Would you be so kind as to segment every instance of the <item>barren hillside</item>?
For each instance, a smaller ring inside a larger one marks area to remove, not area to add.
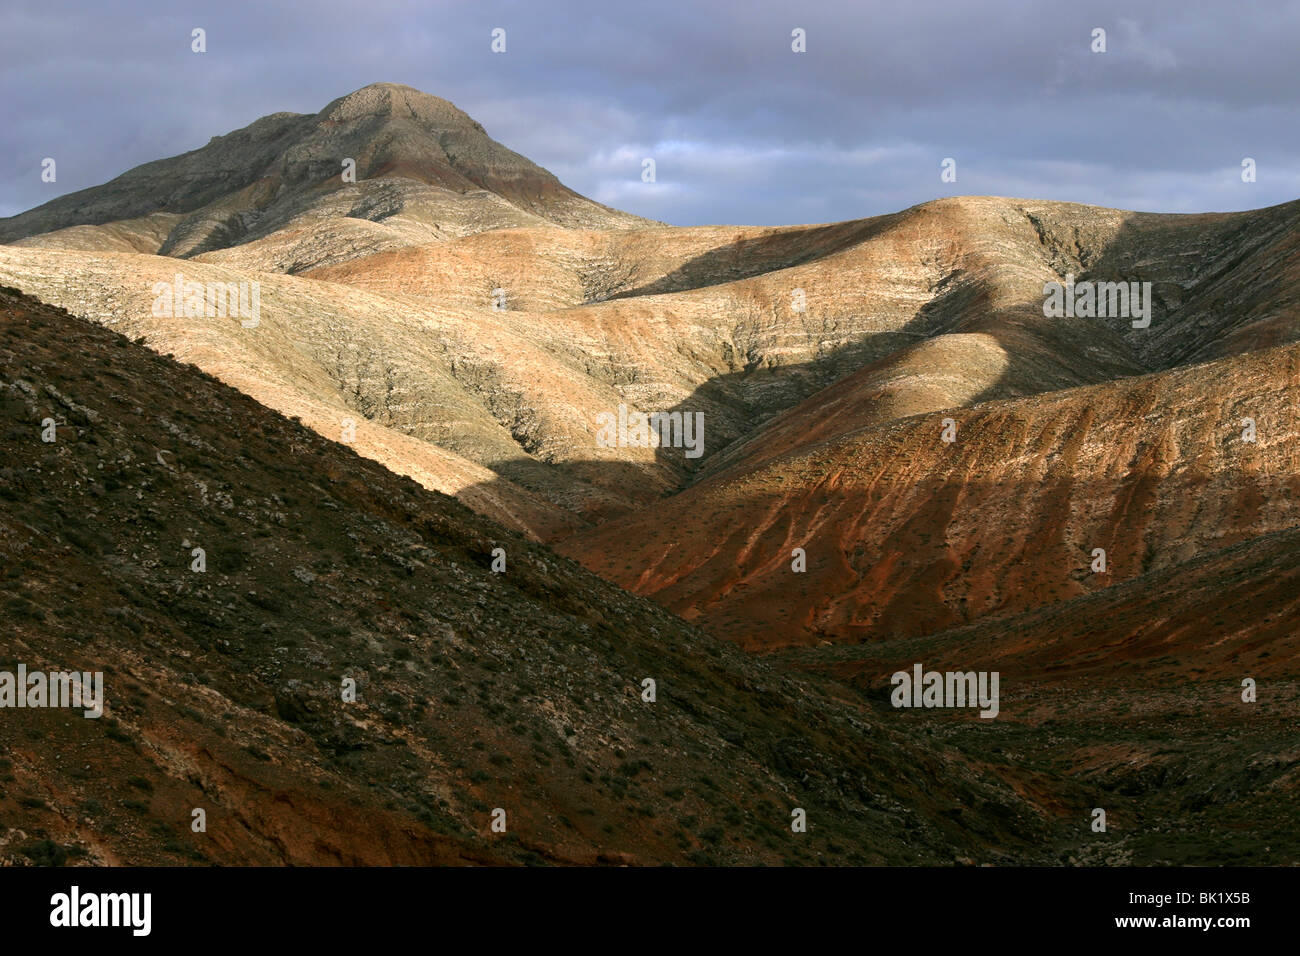
[[[924,634],[979,619],[1056,603],[1265,534],[1300,527],[1300,432],[1293,411],[1300,398],[1300,346],[1284,346],[1182,369],[1022,399],[995,401],[865,427],[770,458],[755,467],[724,470],[647,512],[611,522],[558,545],[560,551],[579,557],[600,574],[750,647],[767,648],[799,643],[877,640]],[[795,547],[807,553],[807,571],[791,570]],[[1106,571],[1093,571],[1098,547],[1106,552]],[[1254,442],[1242,441],[1247,417],[1255,422]],[[944,441],[945,419],[954,423],[953,442]]]
[[[1,728],[0,857],[126,863],[781,862],[905,862],[980,853],[950,813],[979,814],[978,827],[1008,847],[1051,821],[1003,783],[884,727],[869,708],[840,701],[756,661],[545,550],[268,410],[189,366],[159,357],[118,335],[6,291],[0,293],[0,372],[5,460],[0,476],[4,598],[10,622],[0,650],[4,668],[103,670],[107,708],[98,721],[67,710],[8,711]],[[788,829],[792,807],[805,807],[813,826],[802,841]],[[489,831],[489,813],[506,809],[507,834]],[[190,831],[192,808],[206,809],[207,833]],[[915,800],[939,776],[957,785]],[[356,680],[356,703],[342,701],[343,679]],[[41,441],[43,419],[56,421],[55,442]],[[655,702],[642,699],[645,678],[658,682]],[[505,572],[490,570],[497,546],[505,550]],[[194,547],[205,551],[206,570],[193,571]]]
[[[11,659],[104,666],[111,713],[100,723],[48,712],[5,727],[0,848],[7,861],[80,857],[111,862],[1267,862],[1296,860],[1294,814],[1270,809],[1296,796],[1296,539],[1300,524],[1300,202],[1233,214],[1166,215],[992,196],[944,198],[878,217],[818,225],[669,227],[594,203],[500,143],[451,103],[403,86],[376,83],[308,115],[283,113],[0,222],[1,344],[7,460],[0,476]],[[1002,719],[896,710],[887,701],[890,673],[915,663],[1005,674]],[[1048,290],[1073,284],[1136,311],[1048,315]],[[1091,840],[1085,813],[1103,799],[1116,811],[1114,835]],[[635,419],[658,412],[667,442],[636,441]],[[202,804],[221,825],[194,840],[186,815]],[[337,683],[355,671],[364,693],[355,706],[337,700]],[[793,806],[809,808],[811,840],[791,842]],[[509,837],[487,831],[488,811],[508,807]],[[1245,677],[1260,680],[1259,708],[1242,708]],[[203,576],[187,570],[192,547],[211,561]],[[58,442],[39,441],[44,417],[58,421]],[[658,680],[658,703],[640,699],[643,678]],[[492,573],[492,548],[506,549],[508,571]]]

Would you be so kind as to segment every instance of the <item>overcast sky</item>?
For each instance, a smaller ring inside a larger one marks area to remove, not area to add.
[[[450,100],[482,123],[493,138],[551,170],[573,189],[612,206],[675,224],[783,224],[841,220],[889,212],[943,195],[982,194],[1067,200],[1131,209],[1176,212],[1258,208],[1300,197],[1300,125],[1297,121],[1300,2],[1027,0],[800,0],[725,0],[388,2],[229,3],[0,0],[0,69],[4,122],[0,124],[0,216],[11,215],[61,194],[101,183],[140,163],[185,152],[273,111],[316,113],[330,100],[374,81],[401,82]],[[58,183],[41,183],[40,164],[46,156],[57,159]],[[191,53],[191,29],[206,29],[207,53]],[[642,159],[656,159],[657,182],[642,183]],[[955,158],[957,182],[941,182],[941,161]],[[491,52],[491,31],[506,29],[506,53]],[[1257,162],[1257,182],[1241,182],[1244,157]],[[1092,53],[1094,27],[1106,30],[1106,53]],[[791,31],[806,30],[806,53],[793,53]]]

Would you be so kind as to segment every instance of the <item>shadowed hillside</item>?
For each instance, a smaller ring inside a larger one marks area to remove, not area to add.
[[[840,702],[739,652],[440,496],[311,433],[197,371],[153,354],[123,337],[6,291],[0,297],[0,381],[5,461],[0,469],[1,587],[9,622],[0,649],[0,668],[103,670],[108,705],[98,721],[67,710],[5,710],[0,725],[0,854],[6,861],[132,863],[909,862],[996,857],[1028,841],[1048,821],[1000,780],[888,729],[868,707]],[[808,811],[809,833],[789,832],[793,807]],[[508,833],[489,833],[489,813],[507,811]],[[207,833],[190,832],[193,808],[206,809]],[[490,571],[495,547],[507,554],[505,573]],[[340,686],[350,676],[359,699],[344,704]],[[642,700],[643,679],[657,680],[656,702]],[[41,441],[45,418],[56,421],[55,442]],[[205,550],[206,571],[193,571],[194,547]]]

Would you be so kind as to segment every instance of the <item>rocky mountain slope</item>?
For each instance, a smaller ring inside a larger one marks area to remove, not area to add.
[[[288,247],[310,240],[311,231],[278,233],[274,249],[254,241],[180,266],[187,281],[257,281],[262,285],[261,326],[150,315],[154,283],[173,279],[177,260],[126,253],[0,247],[0,277],[50,301],[78,309],[206,368],[282,411],[298,415],[303,404],[320,405],[309,421],[329,438],[347,416],[366,423],[361,451],[547,541],[636,509],[704,474],[767,457],[804,442],[939,409],[1099,383],[1291,340],[1298,326],[1283,276],[1290,274],[1295,205],[1228,217],[1144,217],[1074,206],[989,199],[939,201],[892,217],[833,226],[775,229],[503,230],[369,255],[306,271],[310,284],[256,269],[284,269]],[[1151,275],[1156,316],[1149,329],[1132,329],[1126,321],[1045,318],[1041,286],[1073,270],[1121,279]],[[597,418],[622,403],[634,410],[703,414],[708,432],[698,461],[663,449],[601,446]],[[1240,262],[1238,271],[1208,270],[1208,258]],[[1200,336],[1213,344],[1185,351]]]
[[[56,721],[25,734],[66,735],[83,768],[10,735],[0,819],[8,860],[78,852],[99,859],[288,862],[903,862],[952,860],[1118,862],[1294,862],[1296,789],[1295,536],[1300,529],[1300,202],[1233,214],[1159,215],[999,196],[944,198],[890,215],[823,225],[672,228],[597,205],[499,144],[449,102],[385,83],[340,98],[314,117],[284,114],[0,223],[0,279],[31,298],[6,294],[8,466],[0,475],[15,648],[31,655],[103,660],[130,681],[107,723]],[[999,721],[890,707],[888,675],[920,659],[937,668],[1002,670],[1006,695]],[[1045,315],[1048,283],[1149,287],[1149,315]],[[656,412],[703,422],[697,449],[608,440],[601,419]],[[258,288],[258,315],[157,310],[158,289],[179,278],[200,288]],[[181,810],[207,797],[242,834],[191,842]],[[817,802],[821,841],[790,842],[788,807]],[[360,704],[344,710],[331,689],[353,667],[370,682]],[[514,800],[509,841],[484,831],[505,790]],[[205,577],[186,571],[188,548],[223,541]],[[124,803],[87,782],[99,772],[142,791]],[[1099,800],[1115,810],[1116,833],[1098,836],[1086,824]],[[76,440],[51,447],[33,438],[46,414]],[[88,741],[105,726],[123,735],[102,766]],[[639,679],[667,670],[656,705],[641,702]],[[1245,677],[1261,681],[1258,707],[1239,699]],[[495,546],[507,548],[510,571],[490,572]],[[338,176],[347,157],[357,159],[357,183]]]
[[[927,668],[998,671],[1003,679],[998,735],[992,736],[936,710],[928,723],[938,739],[970,755],[1008,756],[1025,773],[1025,786],[1054,788],[1067,778],[1107,813],[1109,843],[1077,844],[1064,852],[1066,861],[1200,866],[1294,864],[1300,851],[1293,836],[1300,828],[1300,754],[1292,730],[1300,713],[1300,678],[1296,666],[1300,601],[1300,528],[1254,537],[1034,611],[985,619],[964,627],[874,643],[796,649],[780,654],[781,663],[854,686],[868,699],[883,700],[891,674],[922,660]]]
[[[1300,527],[1300,429],[1292,412],[1300,399],[1300,346],[1282,346],[1182,369],[1021,399],[985,402],[966,409],[917,415],[820,441],[814,430],[807,445],[714,475],[647,512],[619,519],[557,545],[603,575],[753,648],[822,641],[851,642],[925,634],[978,619],[1053,604],[1265,534]],[[807,553],[807,571],[791,570],[795,547]],[[1105,550],[1105,571],[1094,571],[1095,549]],[[1245,419],[1253,421],[1253,441],[1243,441]],[[945,421],[952,422],[954,442],[944,442]]]
[[[996,777],[888,727],[868,706],[840,699],[753,659],[512,533],[265,408],[193,368],[153,354],[119,335],[6,290],[0,293],[0,380],[4,459],[0,473],[1,585],[9,623],[0,646],[0,669],[103,671],[107,706],[98,721],[67,710],[4,710],[0,726],[0,857],[7,862],[408,864],[510,862],[909,862],[994,857],[1048,830],[1053,820]],[[808,833],[789,830],[794,807],[808,812]],[[489,829],[495,808],[506,810],[506,833]],[[190,829],[195,808],[206,811],[206,832]],[[342,700],[343,680],[356,680],[356,702]],[[505,571],[492,572],[494,548],[505,549]],[[654,703],[643,700],[645,678],[658,683]],[[57,423],[52,443],[41,440],[46,417]],[[195,548],[204,549],[205,571],[194,571]]]
[[[500,227],[554,223],[567,226],[645,225],[646,221],[594,203],[564,187],[552,174],[492,140],[478,123],[447,101],[398,84],[379,83],[335,100],[313,116],[279,112],[211,141],[200,149],[140,166],[103,185],[68,194],[18,216],[0,220],[0,243],[24,239],[37,246],[154,252],[182,257],[253,241],[281,229],[334,227],[345,232],[339,240],[374,248],[417,239],[433,239]],[[344,181],[346,160],[354,164],[355,182]],[[152,239],[162,235],[162,242],[148,249]]]

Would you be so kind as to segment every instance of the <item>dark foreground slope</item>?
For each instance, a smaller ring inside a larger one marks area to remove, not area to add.
[[[87,322],[4,289],[0,294],[0,602],[0,670],[103,670],[108,704],[98,721],[69,710],[0,709],[0,862],[412,864],[498,862],[904,862],[1030,858],[1052,820],[1011,788],[927,743],[923,750],[864,702],[842,702],[692,628],[662,609],[321,437],[209,377]],[[809,832],[790,832],[794,807],[808,811]],[[488,828],[493,809],[506,810],[507,833]],[[506,573],[490,571],[494,547],[507,551]],[[344,678],[358,682],[356,703],[341,700]],[[642,701],[644,678],[657,680],[657,702]],[[45,418],[58,422],[56,442],[40,439]],[[205,549],[206,572],[191,571],[195,548]],[[195,808],[206,811],[206,833],[190,827]]]
[[[787,661],[855,685],[870,699],[885,696],[891,672],[923,660],[927,668],[995,670],[1002,674],[1002,702],[995,734],[939,714],[925,719],[947,747],[1009,756],[1028,787],[1044,779],[1071,804],[1085,800],[1107,812],[1109,842],[1078,843],[1067,852],[1082,862],[1224,865],[1295,864],[1300,861],[1300,752],[1294,731],[1300,714],[1300,529],[1263,535],[1050,607],[919,637],[851,646],[806,648],[789,652]]]

